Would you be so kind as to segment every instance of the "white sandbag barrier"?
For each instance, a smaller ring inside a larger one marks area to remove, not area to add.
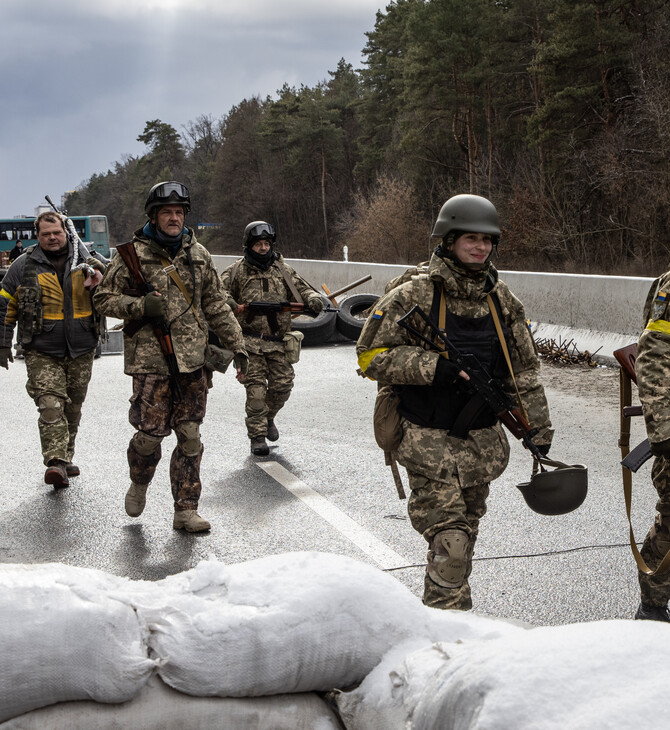
[[[344,728],[351,730],[429,730],[535,730],[650,727],[665,712],[670,628],[656,622],[610,621],[560,627],[530,628],[469,613],[430,609],[386,572],[349,558],[325,553],[300,552],[278,555],[229,566],[213,560],[160,581],[132,581],[99,571],[57,564],[0,566],[0,730],[139,727],[147,729],[234,727],[267,729]],[[322,697],[330,690],[336,690],[338,713]]]

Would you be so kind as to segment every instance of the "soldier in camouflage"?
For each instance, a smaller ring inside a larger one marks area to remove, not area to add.
[[[501,236],[497,211],[487,199],[473,195],[460,195],[450,198],[442,207],[431,236],[441,239],[429,263],[428,273],[415,276],[385,294],[376,304],[361,333],[357,346],[358,362],[364,374],[382,385],[393,385],[398,397],[403,433],[397,456],[400,463],[407,469],[411,491],[407,509],[413,526],[429,543],[423,602],[435,608],[468,610],[473,606],[468,580],[480,521],[485,514],[490,482],[500,476],[508,463],[509,445],[501,425],[489,409],[473,410],[470,397],[461,385],[464,375],[441,355],[413,337],[396,322],[417,304],[432,318],[462,352],[476,355],[509,394],[516,392],[495,327],[494,314],[500,321],[520,397],[531,427],[538,430],[533,440],[546,455],[553,435],[544,389],[539,381],[539,361],[521,303],[500,279],[490,260]],[[435,338],[424,321],[416,316],[413,326],[429,339]],[[462,438],[453,436],[450,429],[457,423],[468,423]]]
[[[141,271],[154,290],[142,294],[120,254],[115,256],[95,296],[96,307],[109,316],[125,320],[127,326],[138,319],[140,324],[132,336],[124,332],[124,371],[134,377],[129,419],[136,430],[128,448],[131,484],[125,499],[126,513],[134,518],[142,514],[146,501],[146,493],[161,457],[161,441],[174,430],[178,440],[170,461],[170,476],[174,507],[173,528],[202,533],[212,526],[197,513],[201,493],[200,466],[203,450],[199,430],[205,416],[208,387],[207,375],[204,366],[209,326],[223,346],[233,352],[238,379],[243,379],[248,361],[240,328],[225,300],[210,254],[196,239],[192,230],[184,226],[184,218],[190,207],[189,191],[180,182],[168,181],[152,186],[145,205],[148,222],[134,234],[133,243]],[[178,368],[177,378],[179,389],[170,377],[168,365],[154,330],[155,323],[162,320],[167,324]]]
[[[670,548],[670,305],[670,271],[653,282],[644,308],[643,319],[645,328],[639,340],[635,370],[651,451],[655,458],[652,468],[652,481],[658,493],[657,512],[654,522],[646,537],[640,552],[648,567],[655,570]],[[654,576],[638,571],[641,599],[635,618],[670,622],[668,603],[670,599],[670,573]]]
[[[45,471],[45,482],[57,489],[69,486],[69,478],[80,474],[80,468],[72,462],[82,409],[92,372],[92,365],[99,335],[100,319],[91,304],[91,290],[98,284],[107,261],[98,254],[90,255],[82,242],[68,239],[64,218],[56,212],[44,212],[34,220],[38,244],[13,262],[4,277],[0,291],[0,366],[7,369],[9,362],[13,361],[11,348],[14,326],[18,321],[18,342],[23,348],[28,378],[26,389],[39,411],[38,425]],[[89,276],[76,261],[85,261],[89,269]]]
[[[291,312],[247,313],[239,306],[251,302],[272,302],[293,301],[305,304],[316,313],[323,311],[322,297],[288,265],[274,248],[276,237],[273,226],[264,221],[253,221],[246,226],[243,236],[244,256],[226,269],[221,276],[222,286],[229,294],[228,302],[241,324],[246,348],[249,354],[249,370],[244,381],[246,392],[246,426],[252,453],[260,456],[270,454],[266,438],[276,442],[280,436],[274,418],[290,397],[295,375],[294,370],[286,355],[284,339],[291,327]]]

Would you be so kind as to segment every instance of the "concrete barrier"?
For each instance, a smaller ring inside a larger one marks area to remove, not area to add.
[[[643,327],[642,312],[645,299],[653,279],[644,277],[607,276],[508,271],[500,271],[501,277],[524,304],[527,316],[532,322],[535,336],[554,339],[558,342],[572,340],[580,351],[598,352],[598,356],[610,360],[614,350],[637,340]],[[324,282],[331,292],[369,274],[373,278],[350,292],[381,294],[387,282],[405,270],[407,266],[369,263],[326,261],[303,259],[285,259],[291,266],[318,290]],[[214,256],[215,264],[220,271],[238,258],[237,256]]]

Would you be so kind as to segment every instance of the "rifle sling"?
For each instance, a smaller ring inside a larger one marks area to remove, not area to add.
[[[648,567],[639,551],[635,540],[631,517],[632,495],[632,474],[631,470],[622,465],[622,474],[624,497],[627,517],[629,525],[629,540],[632,553],[638,568],[641,572],[651,577],[665,573],[670,569],[670,549],[665,555],[654,571]],[[621,449],[622,460],[625,460],[629,453],[630,437],[630,417],[624,414],[624,408],[631,406],[632,398],[631,377],[622,365],[620,371],[620,404],[621,408],[620,419],[620,430],[619,445]]]
[[[161,262],[164,268],[163,270],[169,275],[172,280],[177,286],[185,298],[190,307],[192,307],[192,298],[179,274],[176,269],[173,263],[163,256],[159,256]],[[209,329],[203,325],[194,307],[193,308],[193,314],[199,327],[205,332]],[[191,263],[190,256],[189,257],[189,263]]]

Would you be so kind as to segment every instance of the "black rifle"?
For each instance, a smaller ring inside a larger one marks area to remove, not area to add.
[[[637,472],[640,467],[653,456],[651,451],[649,439],[645,438],[642,442],[632,449],[620,463],[632,472]],[[637,378],[635,370],[635,363],[637,355],[637,344],[634,343],[612,352],[624,372],[629,377],[632,382],[637,384]],[[639,405],[623,407],[623,417],[628,418],[635,416],[643,415],[642,407]]]
[[[425,312],[416,304],[407,314],[397,320],[397,324],[403,327],[415,337],[443,355],[448,355],[448,360],[461,371],[468,375],[469,381],[463,378],[462,387],[490,409],[515,437],[523,442],[536,459],[540,460],[545,458],[531,439],[538,433],[538,429],[532,429],[512,398],[504,392],[498,383],[488,372],[475,355],[460,352]],[[422,334],[409,322],[415,315],[419,316],[430,328],[434,336],[440,339],[440,344]],[[452,435],[462,437],[456,427],[452,431]]]
[[[309,314],[313,316],[318,314],[304,303],[300,302],[281,301],[279,302],[256,301],[242,304],[235,310],[235,314],[247,313],[247,323],[250,323],[256,316],[263,315],[267,316],[270,328],[274,333],[280,328],[277,319],[277,314],[281,312],[289,312],[293,314]],[[322,311],[339,311],[338,309],[328,306]]]
[[[131,320],[125,324],[123,330],[129,336],[133,336],[143,325],[150,324],[158,341],[167,364],[170,378],[178,401],[183,400],[183,394],[179,381],[179,372],[178,363],[174,351],[169,326],[163,317],[149,319]],[[117,245],[116,250],[121,257],[133,278],[136,285],[136,289],[128,289],[123,293],[133,296],[143,296],[155,290],[154,286],[148,281],[142,271],[133,241]]]

